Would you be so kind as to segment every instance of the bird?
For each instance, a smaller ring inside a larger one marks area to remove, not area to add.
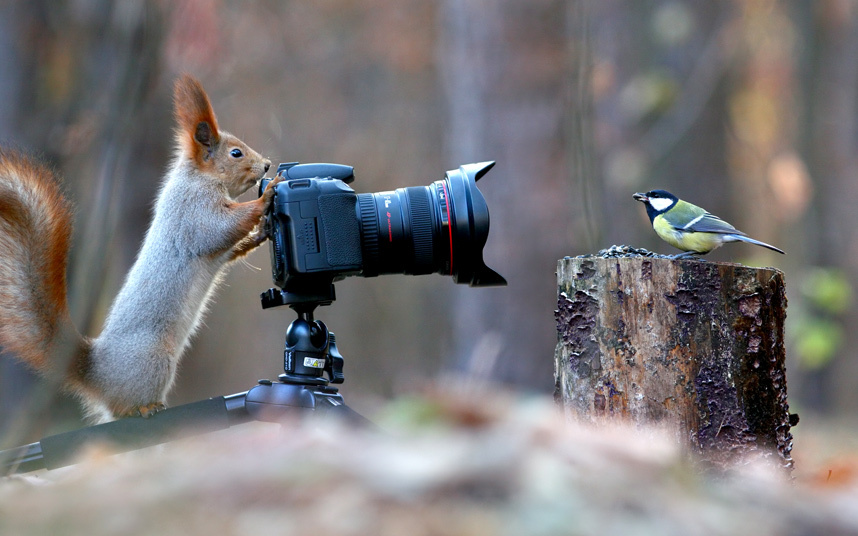
[[[704,255],[728,242],[746,242],[767,248],[785,255],[783,250],[761,241],[751,238],[741,231],[737,230],[734,226],[700,207],[682,200],[665,190],[656,189],[647,192],[633,194],[634,199],[644,203],[653,228],[660,238],[684,252],[673,256],[673,258],[682,258],[699,255]]]

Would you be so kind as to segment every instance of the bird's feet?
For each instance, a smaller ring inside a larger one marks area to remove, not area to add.
[[[688,251],[669,257],[674,260],[681,259],[692,259],[697,260],[706,261],[700,257],[700,253],[693,251]]]

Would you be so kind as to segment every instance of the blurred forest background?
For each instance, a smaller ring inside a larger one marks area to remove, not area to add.
[[[355,191],[372,192],[431,183],[462,163],[496,160],[498,165],[479,183],[493,218],[484,260],[510,282],[506,288],[471,289],[442,276],[351,278],[337,284],[338,301],[316,313],[335,333],[346,362],[344,394],[356,409],[369,412],[380,401],[438,379],[456,378],[466,388],[487,379],[528,392],[552,392],[556,260],[623,244],[674,254],[668,245],[657,240],[632,192],[662,187],[703,206],[757,238],[786,249],[784,258],[748,245],[729,245],[709,257],[784,270],[788,287],[788,375],[793,410],[836,417],[858,412],[858,313],[851,296],[858,277],[858,4],[850,0],[792,1],[620,0],[395,0],[241,1],[24,0],[0,2],[0,140],[39,154],[59,170],[77,207],[70,279],[72,311],[82,332],[96,334],[144,235],[160,179],[172,155],[171,87],[180,72],[194,73],[208,91],[221,125],[275,161],[330,161],[356,166]],[[284,329],[295,315],[287,308],[261,311],[258,294],[271,286],[267,247],[232,270],[183,364],[171,405],[244,390],[281,372]],[[35,378],[7,359],[0,364],[0,403],[6,420],[44,394]]]

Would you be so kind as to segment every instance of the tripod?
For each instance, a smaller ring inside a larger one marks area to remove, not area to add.
[[[299,316],[287,327],[284,355],[284,373],[279,376],[278,381],[260,380],[256,386],[245,392],[212,398],[166,409],[149,418],[128,418],[46,437],[35,443],[0,451],[0,475],[29,472],[44,469],[54,469],[73,464],[75,455],[86,445],[99,442],[111,444],[117,453],[144,448],[182,438],[216,431],[252,421],[281,422],[287,415],[337,415],[358,425],[370,424],[367,419],[346,405],[338,389],[329,385],[343,383],[343,358],[337,349],[335,337],[322,321],[313,319],[313,312],[318,305],[329,305],[333,300],[333,284],[328,296],[321,299],[307,298],[296,300],[288,292],[272,289],[262,295],[263,308],[288,304]]]

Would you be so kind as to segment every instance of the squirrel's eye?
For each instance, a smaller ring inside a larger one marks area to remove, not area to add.
[[[230,155],[235,158],[239,158],[243,156],[243,154],[241,150],[236,148],[230,151]]]

